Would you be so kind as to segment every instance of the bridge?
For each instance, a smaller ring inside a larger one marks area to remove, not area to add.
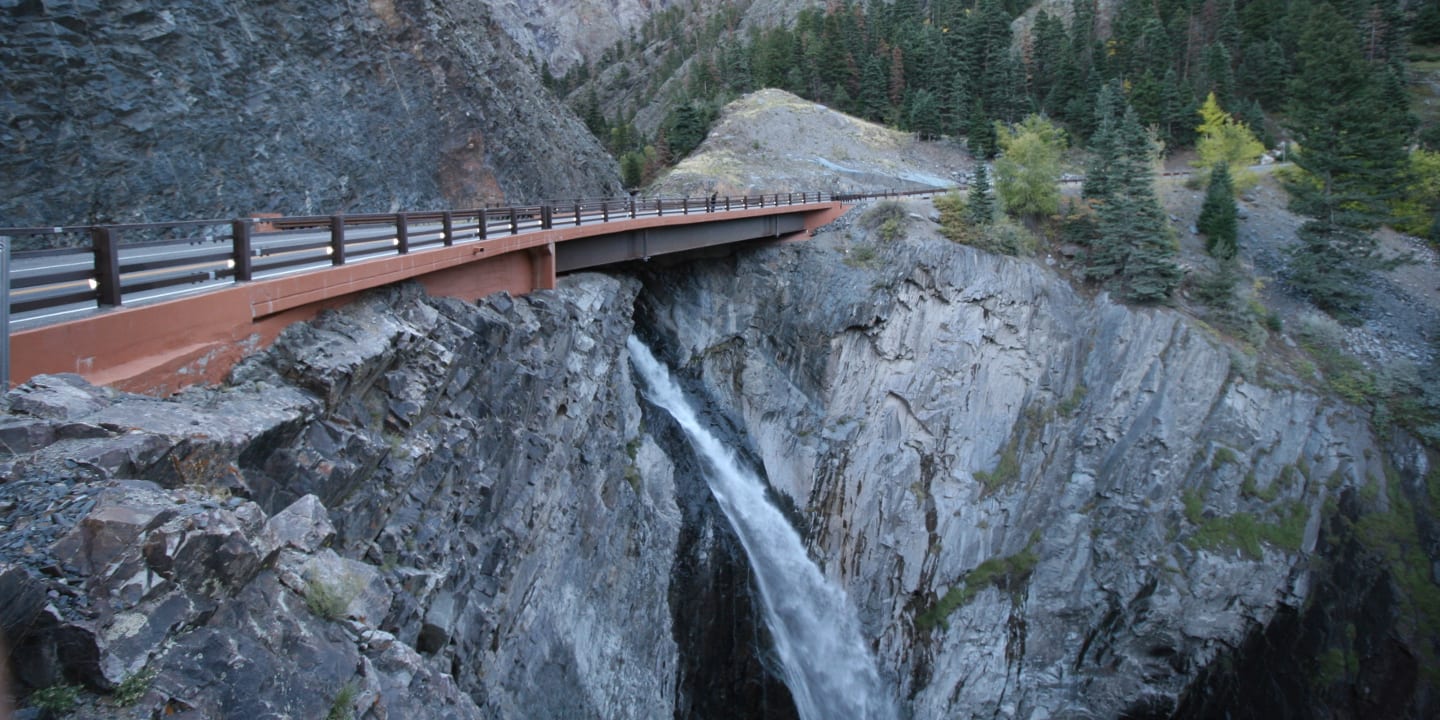
[[[902,193],[846,194],[780,193],[739,197],[611,199],[436,212],[280,217],[42,228],[0,228],[0,241],[10,253],[8,272],[0,272],[0,296],[9,296],[8,313],[0,312],[0,336],[9,335],[8,358],[0,348],[0,366],[8,366],[7,378],[22,381],[40,373],[78,373],[93,383],[130,391],[164,395],[189,385],[219,382],[241,357],[268,346],[284,327],[345,303],[366,290],[414,278],[431,294],[473,301],[500,290],[518,294],[555,287],[557,275],[626,261],[752,242],[798,238],[838,217],[856,199]]]

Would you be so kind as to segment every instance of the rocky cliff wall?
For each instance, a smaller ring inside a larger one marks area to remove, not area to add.
[[[194,711],[206,716],[318,716],[347,705],[361,717],[792,717],[793,708],[772,676],[743,561],[678,431],[637,394],[623,344],[636,326],[689,378],[733,443],[763,467],[827,573],[845,584],[907,717],[1205,717],[1243,707],[1291,717],[1432,717],[1440,479],[1424,451],[1398,437],[1378,443],[1363,416],[1256,362],[1171,310],[1128,308],[1078,292],[1041,264],[984,254],[940,239],[918,215],[902,240],[882,243],[859,228],[693,264],[636,265],[641,280],[581,275],[525,298],[493,297],[476,306],[395,288],[288,330],[272,348],[237,367],[231,385],[160,400],[101,391],[69,376],[44,377],[8,394],[0,426],[0,619],[21,691],[82,683],[82,718]]]
[[[0,97],[0,179],[0,225],[42,225],[229,217],[259,212],[297,214],[434,208],[618,193],[618,169],[569,110],[550,96],[512,41],[495,25],[483,1],[389,0],[273,3],[190,0],[181,3],[9,0],[0,4],[0,58],[7,75]]]
[[[1163,309],[1132,309],[1078,293],[1041,265],[983,253],[944,241],[916,214],[909,239],[895,244],[841,232],[739,258],[732,266],[710,264],[648,277],[640,321],[674,340],[673,362],[699,377],[716,402],[748,430],[773,485],[799,505],[814,556],[846,584],[873,636],[882,666],[916,717],[1168,717],[1199,672],[1241,644],[1283,610],[1288,615],[1308,607],[1316,578],[1356,597],[1392,583],[1328,570],[1347,566],[1316,551],[1320,528],[1343,497],[1368,495],[1371,509],[1424,518],[1402,496],[1423,492],[1428,458],[1416,446],[1379,447],[1355,410],[1323,399],[1283,374],[1254,372],[1254,362],[1201,326]],[[1326,647],[1362,665],[1382,658],[1395,677],[1411,678],[1435,649],[1434,628],[1405,630],[1418,597],[1369,606],[1375,637],[1340,639],[1347,619],[1337,615],[1296,667],[1318,677]],[[1420,592],[1433,594],[1436,536],[1411,527],[1406,553]],[[1424,678],[1388,686],[1390,706],[1423,717],[1436,702]],[[1325,702],[1304,685],[1280,702],[1328,718]],[[1241,707],[1241,692],[1219,707]]]
[[[670,594],[682,519],[671,462],[642,424],[625,348],[636,282],[586,276],[518,300],[499,295],[480,306],[426,298],[414,287],[371,295],[349,308],[288,330],[273,348],[237,368],[232,386],[159,400],[98,390],[71,376],[45,377],[10,394],[0,433],[10,451],[0,485],[0,608],[21,691],[80,683],[90,689],[81,717],[144,716],[190,710],[204,717],[324,717],[332,707],[351,708],[358,717],[652,717],[669,715],[677,702],[679,663]],[[121,709],[117,686],[132,677],[150,678],[136,704]],[[690,539],[687,545],[722,560],[713,543]]]

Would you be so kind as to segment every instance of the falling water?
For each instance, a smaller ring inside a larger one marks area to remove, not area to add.
[[[887,693],[882,689],[876,667],[861,636],[858,620],[843,590],[827,580],[807,555],[799,535],[766,496],[765,483],[739,462],[734,453],[700,423],[694,410],[665,368],[642,342],[633,336],[627,341],[632,360],[649,387],[648,398],[672,414],[708,467],[707,482],[743,544],[756,578],[765,614],[783,667],[783,680],[789,688],[801,717],[807,720],[860,719],[886,720],[896,715]]]

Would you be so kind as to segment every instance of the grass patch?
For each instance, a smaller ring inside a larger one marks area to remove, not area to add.
[[[325,720],[353,720],[355,716],[353,705],[359,694],[359,688],[355,681],[351,680],[341,687],[333,699]]]
[[[29,702],[35,708],[54,716],[63,716],[72,713],[78,705],[81,689],[79,685],[58,684],[37,690],[30,695]]]
[[[340,619],[345,616],[346,611],[357,593],[348,583],[333,583],[311,578],[306,581],[305,601],[307,606],[314,615],[332,621]]]
[[[1038,238],[1026,228],[1003,216],[989,225],[973,225],[966,218],[966,201],[957,193],[952,192],[935,198],[933,202],[939,213],[940,233],[950,240],[990,252],[1014,256],[1032,256],[1039,243]]]
[[[866,243],[853,246],[845,254],[844,261],[846,265],[856,268],[867,268],[874,267],[878,260],[878,253],[874,245]]]
[[[1203,523],[1203,500],[1198,491],[1191,489],[1182,490],[1182,503],[1185,517],[1187,521],[1194,525],[1199,525]]]
[[[1196,530],[1185,542],[1193,549],[1202,548],[1216,550],[1233,548],[1239,549],[1244,556],[1252,560],[1259,560],[1263,558],[1262,542],[1287,552],[1298,552],[1302,546],[1307,513],[1304,503],[1297,501],[1285,506],[1274,520],[1262,519],[1251,513],[1243,512],[1228,516],[1203,519]],[[1187,506],[1187,518],[1191,517]]]
[[[1430,578],[1430,563],[1416,523],[1417,511],[1401,489],[1399,477],[1391,476],[1387,485],[1388,511],[1369,511],[1355,523],[1355,528],[1362,543],[1382,560],[1400,590],[1399,601],[1407,611],[1401,616],[1413,618],[1413,630],[1422,638],[1433,638],[1440,634],[1440,589]],[[1440,483],[1440,470],[1432,470],[1427,477],[1427,496],[1436,493],[1435,485]],[[1424,664],[1432,668],[1439,668],[1430,643],[1421,642],[1415,644],[1430,655]],[[1440,675],[1440,669],[1431,672]]]
[[[860,226],[875,233],[883,242],[892,242],[902,237],[909,224],[910,214],[902,203],[892,200],[885,200],[877,203],[859,219]]]
[[[948,629],[948,617],[956,610],[968,603],[985,588],[993,586],[1003,590],[1016,591],[1029,577],[1038,561],[1038,556],[1033,552],[1033,542],[1023,550],[1013,555],[988,559],[966,574],[959,583],[950,587],[937,603],[915,618],[915,625],[918,631],[926,632],[938,626]]]
[[[1000,453],[1000,458],[993,471],[975,471],[972,476],[983,485],[988,493],[1018,479],[1020,475],[1020,465],[1018,457],[1019,436],[1013,436]]]
[[[1226,464],[1238,464],[1238,457],[1234,451],[1227,447],[1218,446],[1212,455],[1210,466],[1212,472],[1217,471]]]
[[[148,692],[154,680],[158,674],[157,670],[147,668],[131,675],[124,679],[117,687],[113,696],[114,703],[122,707],[129,707],[140,701]]]
[[[1268,503],[1275,501],[1278,497],[1282,488],[1285,484],[1282,477],[1277,479],[1264,488],[1257,488],[1257,479],[1254,473],[1250,472],[1245,477],[1241,487],[1241,496]]]
[[[1063,400],[1059,405],[1057,409],[1061,416],[1071,416],[1078,410],[1088,393],[1088,389],[1085,385],[1081,384],[1076,386],[1071,395]]]

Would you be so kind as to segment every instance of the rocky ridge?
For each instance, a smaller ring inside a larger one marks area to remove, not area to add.
[[[859,192],[954,187],[973,165],[974,160],[954,143],[918,141],[913,135],[849,116],[782,90],[768,89],[750,93],[728,104],[702,144],[694,152],[653,183],[649,191],[660,194],[735,194],[747,192]]]

